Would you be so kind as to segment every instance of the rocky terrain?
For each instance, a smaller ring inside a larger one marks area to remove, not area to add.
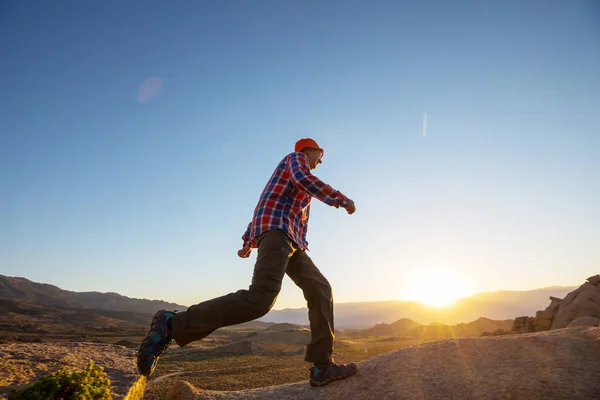
[[[304,346],[311,339],[308,327],[289,323],[268,323],[257,321],[217,330],[206,339],[181,348],[172,345],[145,389],[145,398],[151,400],[169,398],[232,398],[314,398],[345,399],[352,392],[354,398],[497,399],[524,398],[520,394],[527,393],[526,398],[578,399],[597,394],[598,387],[591,377],[599,372],[598,326],[600,319],[600,274],[587,279],[586,283],[565,294],[564,298],[551,297],[549,306],[532,317],[521,317],[514,320],[496,320],[480,317],[471,322],[452,325],[438,323],[423,325],[405,317],[389,324],[380,323],[367,329],[336,330],[336,355],[341,362],[360,361],[361,370],[358,376],[323,389],[311,389],[306,382],[307,368],[303,358]],[[1,298],[5,294],[23,287],[12,285],[8,291],[0,279],[0,385],[4,394],[11,388],[31,383],[62,365],[83,368],[89,358],[105,368],[114,384],[114,398],[136,398],[142,388],[134,367],[133,354],[147,330],[152,314],[100,309],[76,308],[74,303],[64,304],[71,295],[55,287],[39,289],[36,284],[16,296],[32,302]],[[492,391],[493,379],[498,380],[497,392]],[[202,392],[193,385],[214,390]],[[34,304],[39,302],[64,306]]]
[[[77,340],[100,341],[111,343],[142,337],[146,333],[152,315],[131,312],[53,307],[31,304],[4,299],[0,299],[0,339],[7,341],[16,341],[29,342],[33,341],[42,342]]]
[[[70,369],[84,369],[90,360],[103,367],[110,379],[113,399],[138,400],[142,398],[144,391],[145,379],[138,375],[135,365],[135,351],[121,346],[97,343],[75,342],[49,343],[31,343],[14,342],[0,344],[0,398],[4,398],[12,388],[17,389],[24,387],[53,372],[57,371],[59,367],[64,366]]]
[[[569,293],[562,299],[552,296],[550,298],[550,304],[543,310],[537,311],[536,317],[523,316],[516,318],[512,327],[512,332],[516,333],[539,332],[554,329],[558,329],[567,327],[571,325],[576,326],[586,325],[589,326],[596,326],[600,325],[600,275],[596,275],[587,279],[585,283],[578,288]]]
[[[184,380],[173,385],[167,396],[168,400],[231,400],[235,399],[288,400],[396,399],[476,400],[541,399],[587,400],[600,398],[600,348],[599,327],[572,327],[544,332],[493,337],[451,339],[423,344],[385,354],[359,363],[359,373],[343,381],[339,381],[322,388],[312,388],[307,381],[249,390],[227,392],[205,391],[195,387]]]

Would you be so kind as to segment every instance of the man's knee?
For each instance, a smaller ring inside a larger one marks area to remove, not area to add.
[[[279,291],[271,290],[266,290],[262,288],[252,285],[247,293],[246,299],[252,306],[253,310],[253,314],[254,319],[259,318],[267,314],[273,307],[275,303],[279,293]]]

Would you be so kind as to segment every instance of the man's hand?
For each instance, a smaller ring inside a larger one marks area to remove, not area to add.
[[[349,200],[349,202],[344,208],[346,209],[347,213],[351,215],[352,214],[356,211],[356,208],[354,202],[351,200]]]
[[[237,253],[240,258],[247,258],[250,256],[252,249],[252,247],[248,244],[245,243],[242,249],[238,250],[238,253]]]

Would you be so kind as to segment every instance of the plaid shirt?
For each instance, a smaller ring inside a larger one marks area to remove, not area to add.
[[[258,236],[267,231],[275,229],[281,229],[303,250],[308,250],[308,243],[306,238],[311,198],[314,197],[328,205],[338,208],[348,205],[349,199],[341,193],[311,174],[308,157],[303,152],[295,152],[284,157],[278,165],[261,194],[259,201],[255,209],[253,218],[242,237],[244,245],[248,244],[252,247],[258,247],[254,240]]]

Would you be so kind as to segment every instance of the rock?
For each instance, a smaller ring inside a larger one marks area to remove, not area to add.
[[[551,329],[559,329],[567,327],[574,320],[585,316],[600,317],[600,287],[588,282],[586,282],[576,290],[568,294],[562,302],[558,309],[555,313],[552,324]]]
[[[551,321],[553,318],[553,313],[549,311],[545,311],[537,311],[536,314],[536,319],[546,319]]]
[[[551,329],[561,329],[567,327],[569,323],[575,319],[577,315],[577,310],[578,304],[572,304],[560,310],[560,315],[557,315],[551,326]]]
[[[551,320],[539,318],[535,318],[533,322],[533,331],[536,332],[546,331],[550,329],[552,322]]]
[[[193,400],[197,398],[203,398],[199,396],[203,395],[200,390],[196,388],[187,381],[177,381],[169,390],[166,398],[172,400]],[[205,396],[211,391],[203,391]]]
[[[599,285],[600,283],[600,274],[593,276],[589,278],[587,278],[587,282],[588,282],[594,285]]]
[[[599,326],[600,324],[600,318],[592,317],[587,316],[589,317],[583,317],[576,319],[569,324],[568,326],[569,328],[573,327],[586,326]]]
[[[513,323],[511,330],[512,333],[527,333],[535,331],[533,327],[534,318],[526,316],[516,317]]]
[[[96,364],[103,367],[111,382],[112,399],[133,400],[142,399],[146,380],[138,374],[135,365],[135,351],[124,347],[107,344],[83,342],[63,342],[33,343],[14,342],[3,344],[0,348],[0,357],[2,368],[0,368],[0,398],[5,395],[13,388],[17,389],[27,386],[57,370],[62,366],[72,369],[85,369],[90,359]]]
[[[574,321],[583,317],[589,317],[600,318],[600,274],[588,278],[586,283],[566,295],[562,300],[556,297],[550,296],[550,305],[544,310],[537,311],[534,318],[521,316],[515,319],[512,329],[512,333],[525,333],[566,328]]]
[[[447,400],[470,399],[501,400],[513,398],[525,398],[529,400],[556,399],[585,400],[600,398],[600,347],[598,340],[599,328],[578,327],[530,334],[451,339],[427,343],[387,353],[359,363],[359,373],[345,380],[334,382],[322,388],[312,388],[307,381],[261,388],[228,392],[206,391],[196,388],[187,381],[180,381],[172,386],[166,396],[166,400],[240,400],[245,399],[284,400],[401,399],[405,400],[428,399],[442,399]]]
[[[553,314],[559,307],[562,300],[551,296],[550,297],[551,302],[550,305],[544,310]]]
[[[582,288],[583,284],[582,286],[569,293],[565,297],[561,302],[561,306],[564,305],[570,304],[579,294],[583,289]]]

